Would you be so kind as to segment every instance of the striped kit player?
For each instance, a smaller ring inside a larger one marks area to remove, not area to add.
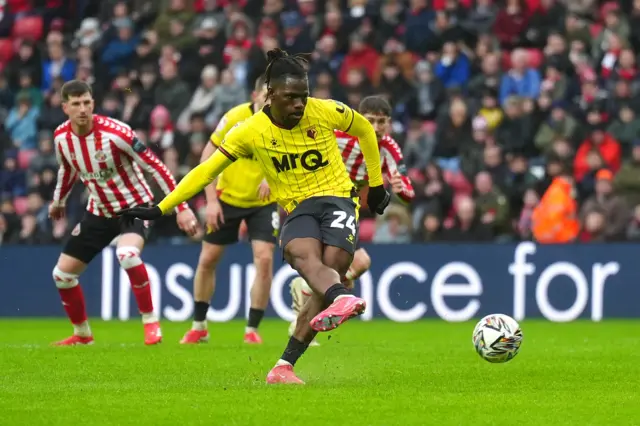
[[[140,255],[147,236],[147,222],[137,221],[125,226],[117,216],[119,212],[131,207],[150,204],[153,200],[152,192],[143,175],[143,171],[153,176],[160,188],[167,194],[175,188],[176,181],[167,168],[135,134],[128,125],[114,119],[93,114],[94,102],[91,89],[85,82],[71,80],[62,87],[63,110],[70,119],[57,128],[54,134],[55,151],[59,165],[57,184],[49,211],[52,220],[61,219],[65,214],[65,203],[75,183],[80,180],[90,193],[84,218],[74,228],[53,271],[53,278],[60,295],[65,310],[74,327],[74,335],[57,343],[62,346],[92,344],[94,339],[88,323],[84,299],[78,277],[95,256],[115,238],[119,236],[116,251],[121,267],[127,272],[142,318],[146,345],[161,343],[162,336],[158,318],[154,313],[148,274]],[[197,232],[198,225],[195,216],[185,202],[176,208],[178,226],[192,236]]]

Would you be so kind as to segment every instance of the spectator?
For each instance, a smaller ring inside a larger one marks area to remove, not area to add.
[[[608,241],[614,241],[623,239],[630,217],[630,211],[623,197],[615,194],[613,190],[613,174],[610,170],[602,169],[596,175],[595,194],[586,201],[581,210],[581,215],[585,221],[589,214],[596,211],[600,211],[604,216],[604,226],[602,230],[602,237]]]
[[[28,172],[29,176],[28,181],[33,182],[36,175],[40,173],[46,168],[50,168],[57,169],[58,164],[54,150],[53,139],[53,132],[48,130],[39,131],[38,138],[38,155],[33,157],[29,163]]]
[[[408,99],[406,108],[410,118],[421,120],[435,120],[437,112],[437,107],[442,101],[444,96],[444,92],[442,84],[438,79],[434,77],[430,64],[426,61],[421,61],[416,64],[415,74],[416,74],[415,88],[412,95]]]
[[[476,35],[488,33],[492,27],[498,13],[498,7],[490,0],[476,0],[473,4],[465,20],[461,24],[464,29]]]
[[[402,206],[392,204],[388,207],[383,216],[382,221],[377,227],[373,239],[373,243],[399,244],[411,242],[411,219],[406,210]]]
[[[589,164],[587,160],[588,154],[593,151],[600,155],[604,161],[604,165],[615,173],[620,168],[621,160],[621,151],[619,143],[610,134],[605,132],[604,125],[601,118],[601,114],[597,111],[592,111],[589,115],[590,130],[587,139],[584,140],[577,151],[574,164],[576,181],[580,182],[590,170]]]
[[[18,51],[18,55],[11,60],[7,66],[6,72],[8,76],[10,87],[17,87],[20,83],[20,79],[21,75],[26,74],[30,75],[33,84],[37,87],[41,87],[42,71],[42,66],[33,43],[29,41],[23,41],[20,46]]]
[[[117,32],[116,37],[107,41],[106,45],[102,53],[101,61],[108,69],[109,75],[113,77],[122,69],[129,68],[135,56],[136,51],[136,47],[139,42],[139,37],[134,33],[133,22],[130,18],[121,18],[114,21],[113,25]]]
[[[523,204],[526,198],[526,191],[535,187],[539,180],[530,172],[528,159],[520,153],[513,154],[508,162],[508,170],[503,181],[503,188],[509,204],[511,217],[516,218],[519,212],[525,207]]]
[[[62,43],[55,40],[47,42],[48,52],[48,59],[42,62],[42,89],[47,90],[52,89],[54,85],[54,80],[59,77],[65,82],[74,78],[76,73],[76,63],[65,55]]]
[[[62,109],[62,99],[59,91],[53,91],[45,101],[45,102],[37,120],[37,128],[40,130],[48,130],[52,131],[65,121],[66,117]]]
[[[470,94],[477,97],[481,96],[488,91],[498,93],[501,85],[501,80],[502,78],[498,54],[494,53],[487,53],[483,58],[481,64],[481,73],[474,76],[471,79],[468,87]]]
[[[407,137],[404,144],[403,155],[407,168],[420,170],[425,169],[431,157],[434,143],[433,138],[421,129],[416,122],[412,122],[407,130]]]
[[[482,223],[492,229],[494,235],[501,235],[509,232],[509,205],[507,199],[500,189],[495,186],[492,178],[490,172],[482,171],[475,176],[475,201],[479,217]]]
[[[478,112],[479,116],[483,118],[486,121],[487,131],[494,131],[501,123],[504,117],[504,114],[498,103],[497,94],[494,90],[487,88],[482,96],[481,107]]]
[[[608,128],[607,131],[613,138],[619,142],[621,151],[624,157],[628,156],[632,150],[633,143],[640,134],[640,118],[636,117],[636,113],[630,106],[626,105],[620,109],[617,117]]]
[[[21,150],[31,150],[37,148],[37,127],[36,125],[39,112],[38,108],[32,105],[32,101],[28,92],[20,92],[16,98],[17,105],[11,109],[5,123],[5,127],[13,140],[16,147]]]
[[[532,220],[534,211],[540,201],[540,198],[535,190],[530,188],[525,191],[522,202],[523,208],[521,209],[519,217],[516,224],[516,230],[517,236],[520,241],[529,241],[533,239],[532,228],[533,221]]]
[[[502,47],[508,50],[520,46],[524,42],[524,38],[529,20],[529,12],[526,7],[524,0],[507,0],[506,7],[500,10],[497,15],[493,28],[494,33],[496,34]]]
[[[619,172],[615,177],[614,182],[615,192],[624,197],[628,206],[634,207],[640,204],[640,140],[634,140],[631,152],[631,158],[625,160]]]
[[[572,140],[577,133],[578,125],[576,121],[566,111],[566,105],[562,102],[555,102],[552,106],[551,113],[547,120],[544,121],[538,129],[534,141],[535,145],[538,150],[543,153],[548,153],[552,148],[553,142],[559,139],[568,140]]]
[[[310,52],[313,50],[314,44],[310,37],[309,30],[306,26],[304,20],[297,11],[283,13],[281,19],[283,34],[281,41],[281,43],[284,49],[293,54]]]
[[[431,31],[426,30],[434,18],[434,12],[428,8],[428,0],[409,0],[409,7],[404,23],[405,28],[404,39],[404,43],[408,49],[415,52],[424,53],[425,49],[432,35]]]
[[[442,215],[438,212],[433,212],[427,211],[424,215],[420,223],[421,227],[414,233],[413,242],[419,243],[430,242],[435,242],[441,240],[443,236],[444,229],[442,225]]]
[[[464,87],[469,79],[470,71],[470,64],[468,58],[462,53],[458,51],[458,48],[454,42],[448,40],[443,47],[443,52],[435,70],[435,74],[443,84],[445,88],[456,87]]]
[[[571,243],[577,239],[580,229],[580,223],[578,219],[578,207],[575,195],[574,178],[567,165],[563,165],[553,179],[550,186],[545,191],[540,202],[534,209],[532,217],[532,233],[536,242],[543,244],[554,244]]]
[[[212,65],[208,65],[202,70],[201,77],[201,82],[193,95],[189,104],[186,109],[182,112],[178,121],[178,127],[182,132],[187,131],[190,118],[194,114],[203,114],[207,112],[213,107],[215,99],[215,90],[217,86],[218,74],[218,70]]]
[[[533,121],[530,113],[532,109],[531,104],[524,99],[514,96],[507,99],[504,106],[505,116],[496,130],[496,142],[503,147],[506,154],[515,151],[522,152],[530,156],[534,153],[534,147],[532,139],[533,133]]]
[[[459,169],[459,161],[458,154],[462,148],[472,143],[472,136],[471,121],[468,115],[468,109],[466,104],[461,100],[454,100],[450,105],[449,110],[449,114],[439,119],[436,136],[436,144],[434,150],[433,155],[438,161],[441,168],[458,171]]]
[[[483,223],[478,215],[475,204],[472,198],[466,196],[459,199],[456,208],[456,216],[454,220],[454,224],[451,228],[444,231],[442,236],[443,240],[453,242],[481,242],[493,239],[493,232],[491,227]]]
[[[366,44],[364,39],[359,33],[353,33],[350,38],[350,44],[349,51],[346,56],[340,69],[339,80],[342,85],[347,85],[347,76],[349,72],[354,69],[359,69],[363,70],[370,81],[374,79],[376,69],[377,69],[379,61],[379,54],[371,47]]]
[[[206,120],[207,124],[211,127],[215,127],[220,119],[224,114],[227,111],[246,100],[247,95],[245,90],[239,83],[235,81],[233,74],[228,70],[224,70],[221,75],[220,83],[214,88],[213,93],[214,102],[212,111],[207,115]]]
[[[14,151],[14,155],[8,154],[5,157],[3,167],[0,174],[0,196],[19,197],[26,195],[27,188],[26,175],[24,171],[18,168],[17,159],[17,152]]]
[[[439,212],[445,216],[451,210],[453,201],[453,191],[450,185],[445,181],[442,170],[436,163],[432,162],[426,166],[423,179],[416,181],[414,187],[415,191],[414,206],[414,227],[419,230],[419,225],[416,221],[424,215],[426,211]]]
[[[526,38],[532,47],[539,48],[543,48],[546,43],[548,35],[552,32],[561,30],[563,24],[565,13],[565,7],[559,1],[553,0],[540,0],[538,7],[534,10],[528,23],[528,27],[526,31]]]
[[[512,52],[511,57],[512,67],[507,74],[503,75],[500,84],[500,101],[503,106],[508,97],[515,95],[526,98],[535,99],[539,96],[541,88],[541,80],[539,72],[528,65],[528,55],[526,51],[522,49],[517,49]],[[516,3],[519,0],[509,0]]]
[[[578,237],[578,241],[584,243],[606,242],[605,229],[605,220],[606,220],[604,212],[600,209],[596,209],[589,212],[584,219],[584,225]]]
[[[159,15],[156,20],[153,27],[158,35],[158,41],[162,44],[168,43],[171,39],[171,31],[172,21],[178,21],[185,27],[194,19],[194,13],[191,7],[191,2],[187,2],[186,0],[169,0],[168,8]]]
[[[155,88],[155,100],[156,104],[163,105],[169,110],[172,121],[178,119],[180,114],[189,103],[190,96],[190,92],[186,83],[178,76],[176,64],[172,62],[164,62],[160,69],[162,79]]]

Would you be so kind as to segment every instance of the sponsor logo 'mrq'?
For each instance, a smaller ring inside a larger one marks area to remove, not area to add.
[[[621,272],[619,262],[593,263],[589,277],[577,264],[566,261],[558,261],[541,268],[533,262],[528,262],[527,258],[536,254],[537,246],[530,242],[523,242],[516,247],[514,253],[514,261],[508,267],[509,272],[513,277],[513,315],[516,320],[521,320],[525,318],[527,296],[525,287],[532,282],[529,278],[539,270],[539,274],[535,283],[535,301],[540,312],[546,319],[557,322],[566,322],[576,320],[585,310],[591,293],[591,301],[590,318],[594,321],[599,321],[603,319],[604,297],[604,290],[607,279]],[[575,287],[576,294],[575,298],[569,307],[565,309],[555,308],[549,297],[549,289],[553,280],[559,277],[568,277]]]

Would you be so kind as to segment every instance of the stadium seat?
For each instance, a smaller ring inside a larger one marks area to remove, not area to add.
[[[362,219],[360,222],[359,233],[359,237],[360,241],[367,242],[372,241],[376,228],[376,223],[375,219],[369,219]]]
[[[27,213],[28,207],[28,201],[27,197],[16,197],[14,200],[14,205],[15,211],[17,215],[23,215]]]
[[[5,64],[9,62],[13,56],[14,51],[13,44],[12,40],[8,39],[0,39],[0,63]]]
[[[42,38],[44,30],[43,19],[39,16],[26,16],[16,21],[13,27],[12,33],[13,37],[23,40],[39,41]]]
[[[18,167],[21,169],[27,169],[32,159],[36,156],[38,151],[36,150],[20,150],[18,153]]]

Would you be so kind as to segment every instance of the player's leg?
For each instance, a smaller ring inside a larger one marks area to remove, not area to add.
[[[367,271],[368,271],[371,265],[371,260],[369,255],[364,248],[357,248],[352,262],[345,276],[345,286],[350,289],[353,289],[355,281]]]
[[[338,271],[342,280],[352,262],[358,239],[358,214],[359,206],[355,197],[353,199],[337,197],[322,197],[322,202],[319,206],[323,216],[321,221],[322,241],[325,246],[323,253],[323,263]],[[335,329],[343,323],[354,317],[362,314],[366,308],[366,302],[361,298],[355,296],[342,284],[336,284],[333,288],[333,295],[330,291],[327,295],[335,297],[325,297],[327,308],[314,317],[311,321],[311,326],[317,331],[327,331]]]
[[[216,268],[225,250],[225,246],[211,243],[211,234],[207,234],[203,242],[194,278],[194,296],[195,306],[192,327],[184,336],[180,343],[185,344],[203,343],[208,342],[209,336],[206,317],[210,306],[210,302],[215,291],[216,283]]]
[[[55,344],[61,346],[91,344],[94,340],[88,320],[83,292],[78,279],[80,275],[91,261],[117,234],[113,233],[107,223],[107,219],[85,213],[84,219],[74,227],[70,237],[65,244],[61,254],[52,272],[52,276],[59,293],[65,311],[73,326],[74,332],[72,336]]]
[[[159,344],[162,340],[162,334],[158,317],[154,312],[150,282],[147,269],[141,257],[141,253],[144,247],[147,234],[147,228],[144,221],[140,220],[135,220],[132,225],[124,228],[120,228],[121,235],[118,239],[116,253],[119,263],[123,270],[127,273],[137,306],[142,318],[144,329],[144,342],[148,345]],[[114,223],[114,226],[121,226],[118,224]]]
[[[353,261],[345,275],[344,284],[348,289],[353,289],[355,280],[357,279],[369,269],[371,264],[371,260],[368,254],[364,248],[358,248],[355,253]],[[312,290],[302,277],[298,277],[291,281],[292,309],[297,319],[297,317],[306,302],[312,294]],[[294,320],[289,327],[289,335],[292,336],[295,329],[296,320]],[[318,344],[315,340],[311,345]]]
[[[209,340],[207,321],[207,315],[216,286],[216,269],[222,257],[226,246],[237,243],[240,224],[246,215],[246,209],[237,208],[220,201],[224,220],[215,231],[209,232],[204,236],[200,255],[194,278],[194,294],[195,306],[192,327],[184,336],[180,343],[187,344],[205,343]]]
[[[252,246],[254,264],[256,271],[251,291],[251,303],[244,341],[248,343],[263,343],[257,331],[269,302],[273,273],[273,255],[280,224],[279,216],[276,203],[255,210],[246,220],[249,238]]]

